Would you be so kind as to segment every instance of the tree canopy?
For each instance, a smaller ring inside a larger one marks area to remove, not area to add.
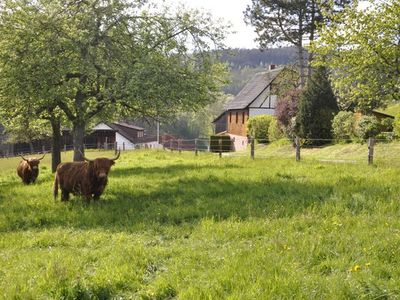
[[[339,97],[339,103],[342,109],[356,109],[367,113],[376,108],[382,107],[394,100],[400,100],[400,1],[396,0],[388,1],[372,1],[369,8],[361,10],[357,7],[357,3],[340,13],[331,16],[336,22],[321,27],[318,39],[311,46],[311,50],[317,55],[315,65],[323,65],[332,69],[331,76],[334,90]]]
[[[303,85],[305,81],[307,63],[304,62],[312,59],[312,54],[306,58],[306,52],[304,48],[304,41],[308,41],[312,42],[316,36],[317,26],[322,23],[329,21],[328,14],[324,14],[323,11],[334,12],[339,11],[352,0],[295,0],[291,1],[283,0],[252,0],[252,4],[248,6],[245,12],[245,18],[249,24],[253,25],[257,34],[257,40],[260,44],[260,48],[268,48],[272,46],[293,45],[298,49],[297,61],[300,69],[301,83]],[[311,73],[309,68],[309,75]]]
[[[106,117],[127,114],[144,115],[161,118],[183,110],[200,108],[216,100],[223,80],[224,68],[215,63],[212,50],[223,46],[225,27],[215,25],[210,17],[197,11],[180,11],[173,13],[164,8],[155,9],[147,1],[139,0],[88,0],[84,1],[68,0],[39,0],[35,1],[7,0],[1,9],[0,24],[0,94],[2,102],[15,98],[21,108],[27,103],[34,103],[38,113],[42,108],[49,113],[56,109],[61,110],[73,127],[74,160],[82,160],[84,131],[89,121],[100,114]]]
[[[320,66],[313,74],[311,78],[308,82],[300,97],[298,112],[296,119],[296,126],[299,135],[304,138],[316,139],[310,143],[317,144],[323,144],[329,142],[327,140],[332,138],[332,134],[331,130],[332,126],[332,120],[335,114],[338,110],[337,102],[329,81],[326,69]]]

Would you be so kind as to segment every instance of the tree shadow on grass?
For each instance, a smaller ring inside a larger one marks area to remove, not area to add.
[[[223,220],[233,217],[245,220],[251,218],[273,218],[288,217],[305,211],[309,206],[321,203],[330,197],[333,192],[333,187],[328,185],[318,186],[314,184],[299,182],[295,179],[270,177],[260,182],[249,181],[238,178],[238,180],[225,179],[211,174],[205,178],[198,178],[194,177],[184,178],[177,176],[168,181],[168,184],[162,184],[150,189],[137,187],[133,188],[122,184],[108,186],[102,200],[87,205],[80,197],[73,197],[69,203],[62,203],[58,201],[39,208],[35,207],[36,211],[32,212],[22,204],[19,210],[12,207],[3,207],[4,212],[7,216],[7,223],[2,225],[0,231],[5,231],[60,227],[69,227],[83,229],[100,229],[131,232],[163,226],[190,225],[195,224],[204,218],[213,218],[217,220]],[[153,170],[141,170],[140,175],[146,177],[156,171],[155,167]],[[170,172],[182,172],[184,168],[170,168]],[[116,177],[124,175],[120,173]]]
[[[238,165],[232,164],[226,164],[219,166],[209,164],[205,165],[187,164],[177,164],[173,165],[154,167],[143,167],[139,166],[135,167],[128,167],[112,170],[112,177],[126,177],[134,175],[141,176],[147,176],[164,174],[168,174],[172,176],[181,174],[186,171],[197,170],[197,171],[206,170],[214,170],[221,169],[219,170],[239,169],[244,167]]]
[[[184,224],[190,226],[205,218],[224,220],[232,217],[244,220],[252,218],[281,218],[302,214],[311,207],[317,209],[334,196],[343,193],[348,201],[352,202],[352,194],[362,191],[371,197],[378,194],[382,196],[384,192],[367,179],[357,182],[345,178],[339,182],[325,180],[324,184],[299,176],[279,172],[265,177],[249,178],[242,171],[243,167],[232,164],[227,166],[182,164],[162,167],[116,169],[111,173],[110,183],[100,201],[87,204],[82,198],[74,197],[67,203],[52,200],[50,182],[43,183],[43,189],[46,189],[46,196],[38,195],[31,203],[16,195],[17,203],[6,201],[1,202],[0,231],[5,231],[60,227],[66,227],[86,229],[100,229],[131,232],[164,226],[174,226]],[[221,172],[235,172],[235,176],[224,177]],[[208,172],[194,172],[184,173],[195,169],[200,171],[207,168]],[[139,186],[147,181],[151,182],[150,186]],[[16,194],[24,191],[16,189]],[[187,177],[181,176],[188,173]],[[350,209],[360,209],[355,207]]]

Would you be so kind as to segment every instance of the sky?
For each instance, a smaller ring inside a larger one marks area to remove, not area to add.
[[[251,4],[251,0],[164,0],[176,7],[180,3],[181,3],[190,8],[195,8],[202,9],[212,14],[215,19],[219,19],[221,18],[232,24],[231,30],[236,32],[226,37],[226,46],[233,48],[246,48],[250,49],[255,48],[259,48],[257,43],[253,40],[257,37],[253,27],[245,24],[243,11],[244,12],[247,6]],[[368,2],[361,0],[360,3],[360,8],[364,8],[368,6]]]
[[[247,5],[251,4],[251,0],[181,0],[177,1],[172,0],[168,1],[174,5],[181,3],[190,8],[199,8],[211,13],[216,20],[221,18],[232,24],[231,30],[237,32],[226,37],[226,46],[234,48],[258,48],[257,43],[253,41],[256,37],[253,27],[245,25],[243,11],[245,11]]]

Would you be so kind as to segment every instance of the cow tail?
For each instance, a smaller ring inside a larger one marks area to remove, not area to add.
[[[58,186],[59,182],[58,178],[58,174],[56,172],[55,177],[53,191],[54,199],[56,199],[58,195]]]

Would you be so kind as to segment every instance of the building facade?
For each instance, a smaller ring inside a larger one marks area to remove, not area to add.
[[[247,122],[250,117],[262,115],[274,115],[279,95],[282,89],[293,88],[298,86],[299,78],[298,73],[292,69],[285,67],[276,68],[272,64],[268,71],[258,73],[249,81],[232,101],[228,103],[226,110],[216,118],[213,122],[215,126],[215,133],[218,134],[226,133],[235,136],[247,136]]]

